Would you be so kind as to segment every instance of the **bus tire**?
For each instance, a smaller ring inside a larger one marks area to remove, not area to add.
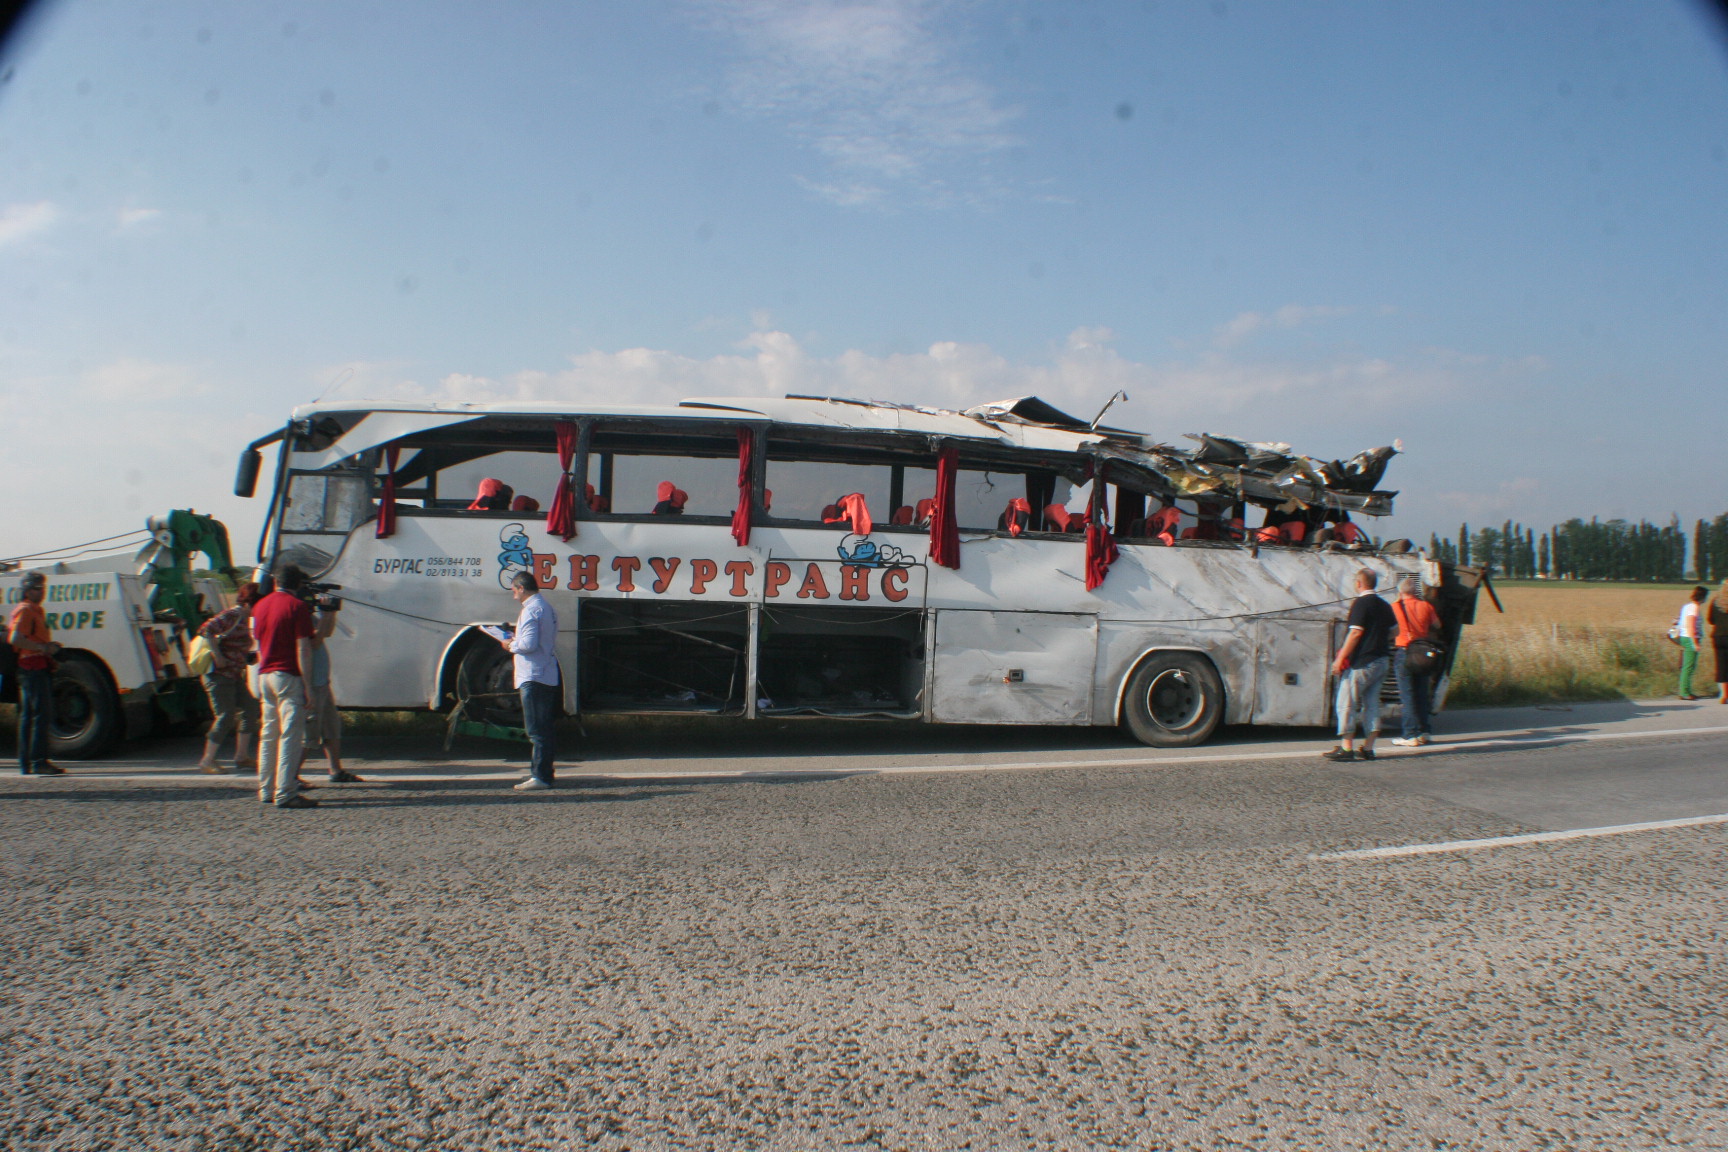
[[[1184,747],[1203,743],[1215,732],[1224,710],[1224,687],[1213,664],[1206,657],[1190,652],[1157,652],[1145,657],[1130,677],[1123,701],[1123,722],[1135,738],[1144,744],[1156,747]]]
[[[456,691],[458,701],[468,701],[465,714],[468,719],[508,727],[523,727],[524,721],[519,694],[514,690],[513,659],[501,646],[483,637],[468,647],[457,668]]]
[[[120,738],[125,726],[119,696],[103,667],[93,658],[78,653],[59,657],[51,679],[53,716],[49,731],[50,756],[73,760],[99,757],[111,749]]]

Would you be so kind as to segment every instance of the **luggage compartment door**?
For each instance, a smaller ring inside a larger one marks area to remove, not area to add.
[[[1330,659],[1334,650],[1332,646],[1332,622],[1264,618],[1257,621],[1254,723],[1270,725],[1323,725],[1330,719]]]
[[[1090,724],[1098,633],[1096,614],[963,610],[941,610],[935,613],[935,657],[932,662],[931,719],[936,722],[1014,724]]]

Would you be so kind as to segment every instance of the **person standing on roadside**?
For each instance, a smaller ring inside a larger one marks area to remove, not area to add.
[[[558,618],[539,590],[538,582],[532,571],[517,571],[511,581],[511,597],[522,606],[512,638],[499,641],[513,656],[514,683],[521,697],[525,725],[532,747],[529,778],[514,786],[519,792],[549,790],[555,785],[554,760],[554,728],[560,679],[555,650]]]
[[[252,611],[252,624],[259,651],[259,682],[263,716],[258,765],[259,799],[282,809],[318,807],[317,802],[299,794],[298,772],[304,739],[305,684],[301,670],[311,666],[314,621],[311,609],[299,595],[307,579],[298,567],[286,566],[277,577],[277,590],[261,598]]]
[[[326,759],[329,783],[360,783],[363,778],[345,769],[341,760],[340,746],[342,730],[342,718],[332,692],[330,658],[325,641],[333,633],[337,619],[337,611],[321,608],[314,613],[314,630],[310,668],[307,678],[307,722],[308,744],[317,743]]]
[[[1411,666],[1409,646],[1414,640],[1435,639],[1441,629],[1437,610],[1421,596],[1421,585],[1419,579],[1410,576],[1399,583],[1400,598],[1391,606],[1398,625],[1393,654],[1393,669],[1401,701],[1401,737],[1391,741],[1395,746],[1414,747],[1430,744],[1433,689],[1433,669],[1420,671]]]
[[[1718,684],[1720,703],[1728,704],[1728,580],[1724,580],[1709,606],[1708,617],[1711,628],[1716,680]]]
[[[39,571],[24,575],[21,591],[23,599],[11,613],[7,631],[9,644],[18,651],[17,674],[19,685],[18,720],[18,758],[20,774],[61,775],[65,771],[47,760],[49,730],[52,722],[52,693],[51,680],[52,658],[63,647],[53,640],[41,605],[46,595],[46,577]]]
[[[1388,670],[1392,638],[1398,622],[1391,608],[1375,591],[1378,575],[1365,567],[1355,577],[1356,596],[1347,619],[1348,633],[1332,667],[1338,679],[1336,702],[1339,745],[1322,756],[1332,761],[1375,760],[1373,746],[1379,730],[1380,692]],[[1363,735],[1360,753],[1353,748],[1353,736],[1359,719]]]
[[[1703,606],[1709,597],[1709,589],[1699,586],[1694,588],[1688,600],[1681,609],[1673,634],[1682,651],[1678,690],[1680,700],[1691,701],[1700,698],[1693,693],[1693,681],[1703,640]]]
[[[213,715],[199,767],[204,774],[227,774],[217,759],[221,746],[231,733],[235,739],[235,770],[255,769],[258,705],[248,688],[248,669],[255,658],[250,613],[260,597],[259,585],[247,581],[238,588],[235,605],[210,618],[197,630],[211,646],[214,658],[210,670],[200,677]]]

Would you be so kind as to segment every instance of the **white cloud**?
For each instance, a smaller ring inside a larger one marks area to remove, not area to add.
[[[1349,353],[1322,354],[1310,359],[1249,359],[1215,348],[1190,357],[1147,364],[1121,355],[1108,328],[1077,328],[1042,361],[1013,361],[986,345],[944,341],[917,352],[878,355],[851,349],[830,357],[813,356],[785,331],[754,331],[735,352],[702,358],[650,348],[581,352],[561,371],[524,371],[499,379],[453,373],[428,387],[391,370],[371,371],[363,386],[344,387],[343,395],[490,402],[540,401],[670,404],[697,396],[778,397],[792,392],[960,408],[1030,393],[1088,420],[1118,388],[1128,393],[1131,402],[1115,411],[1113,421],[1174,442],[1185,432],[1214,431],[1257,439],[1293,439],[1307,451],[1351,452],[1410,433],[1413,420],[1489,384],[1528,377],[1534,368],[1520,361],[1502,361],[1466,366],[1434,353],[1398,359]]]
[[[45,231],[61,217],[60,209],[52,201],[39,201],[32,203],[14,203],[0,210],[0,247],[4,247]]]
[[[1426,446],[1407,468],[1445,475],[1417,505],[1447,508],[1442,523],[1467,510],[1473,521],[1500,509],[1513,516],[1530,492],[1515,487],[1485,495],[1456,491],[1459,447],[1441,447],[1456,413],[1543,373],[1541,364],[1425,350],[1394,358],[1317,352],[1308,359],[1255,359],[1216,347],[1151,364],[1121,355],[1108,328],[1076,328],[1038,359],[1012,359],[987,345],[946,340],[906,353],[814,355],[789,334],[771,329],[753,331],[735,350],[705,358],[645,347],[580,353],[561,370],[528,370],[495,379],[456,372],[428,381],[407,362],[356,361],[319,368],[298,388],[219,387],[208,368],[126,356],[70,376],[16,378],[0,391],[0,425],[7,427],[14,468],[56,496],[54,517],[35,518],[7,540],[17,550],[55,546],[124,531],[152,512],[191,505],[224,518],[243,553],[256,537],[263,504],[229,496],[236,454],[249,440],[277,426],[290,406],[319,396],[340,402],[370,399],[665,404],[696,396],[776,397],[792,392],[962,408],[989,400],[1032,394],[1088,420],[1117,388],[1132,399],[1112,410],[1111,422],[1175,443],[1186,432],[1208,431],[1288,442],[1316,455],[1337,456],[1422,433]]]
[[[1230,348],[1239,345],[1256,333],[1269,329],[1286,330],[1316,321],[1337,318],[1350,314],[1352,309],[1346,307],[1326,306],[1307,306],[1287,304],[1269,313],[1251,311],[1241,313],[1215,330],[1213,343],[1218,348]]]
[[[148,406],[206,395],[210,392],[210,384],[201,380],[193,369],[185,365],[165,364],[134,358],[121,358],[89,370],[81,378],[81,392],[94,400]]]
[[[1542,485],[1536,478],[1521,476],[1501,481],[1488,488],[1473,490],[1445,490],[1432,493],[1426,500],[1434,514],[1481,524],[1509,518],[1516,519],[1547,499]]]
[[[937,27],[952,5],[927,0],[728,0],[695,8],[700,20],[723,31],[740,49],[730,80],[732,97],[744,112],[781,121],[793,136],[828,161],[829,176],[799,181],[816,194],[844,207],[883,206],[905,200],[927,206],[984,200],[994,187],[977,162],[1018,142],[1009,129],[1019,112],[1001,104],[992,89],[957,57],[956,44]]]
[[[117,231],[123,232],[144,231],[160,220],[163,214],[160,209],[139,207],[128,207],[120,210],[116,215]]]
[[[281,423],[281,411],[250,412],[247,398],[216,398],[202,369],[126,357],[69,377],[36,376],[12,379],[0,393],[0,423],[6,427],[14,467],[43,492],[52,493],[51,510],[8,526],[6,546],[10,554],[59,547],[142,527],[147,516],[189,506],[218,516],[228,524],[237,561],[251,560],[262,504],[230,495],[238,452],[253,438]]]

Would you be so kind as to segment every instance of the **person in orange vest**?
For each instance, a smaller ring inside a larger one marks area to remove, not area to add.
[[[1416,640],[1437,638],[1440,631],[1440,620],[1434,607],[1421,596],[1421,584],[1416,578],[1405,578],[1399,585],[1400,597],[1392,606],[1398,627],[1393,656],[1393,668],[1402,706],[1402,735],[1391,742],[1398,747],[1415,747],[1429,744],[1431,737],[1431,716],[1434,681],[1434,670],[1419,671],[1409,664],[1409,645]]]
[[[19,683],[18,723],[18,757],[20,774],[59,775],[65,771],[47,760],[48,733],[52,722],[52,658],[62,646],[53,640],[41,605],[46,595],[46,578],[41,572],[29,572],[23,579],[22,600],[9,616],[8,641],[17,652],[17,672]]]

